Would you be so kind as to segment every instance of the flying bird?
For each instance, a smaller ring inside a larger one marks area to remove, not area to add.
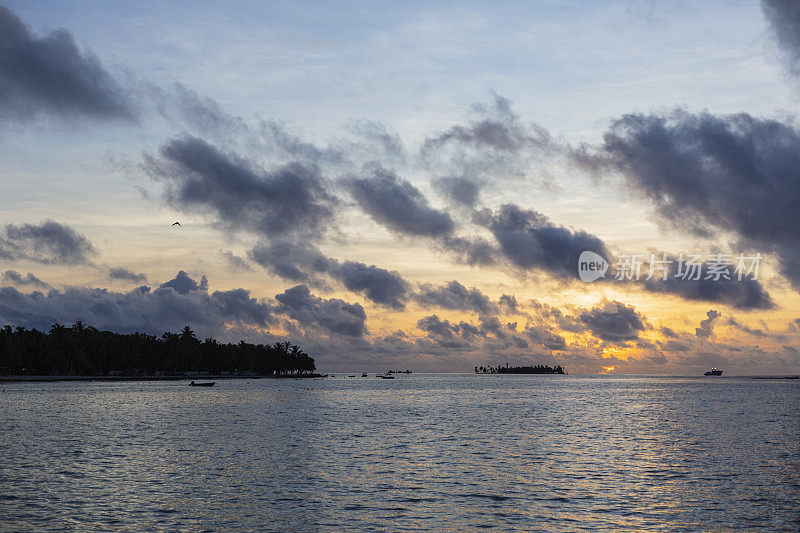
[[[178,225],[176,226],[181,226],[180,222],[177,221],[173,223],[172,226]]]

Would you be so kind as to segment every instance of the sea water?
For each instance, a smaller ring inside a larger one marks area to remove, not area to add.
[[[187,382],[118,382],[0,383],[0,529],[195,530],[419,530],[456,531],[483,528],[557,531],[591,529],[723,530],[727,529],[800,530],[800,383],[796,380],[754,380],[746,378],[418,374],[400,375],[393,381],[359,377],[352,378],[222,380],[212,388],[191,388]]]

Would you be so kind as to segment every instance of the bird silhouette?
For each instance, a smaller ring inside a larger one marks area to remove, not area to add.
[[[173,223],[172,226],[178,225],[176,226],[181,226],[180,222],[177,221]]]

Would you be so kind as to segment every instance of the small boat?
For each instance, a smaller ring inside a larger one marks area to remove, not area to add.
[[[197,383],[193,381],[191,381],[190,386],[197,387],[213,387],[215,384],[215,382],[209,382]]]
[[[367,377],[367,373],[363,372],[361,377],[364,378],[362,377]]]
[[[377,377],[383,379],[394,379],[396,378],[392,375],[384,375],[378,374]]]
[[[348,377],[352,378],[356,376],[354,375],[348,375]]]
[[[721,376],[723,372],[723,371],[713,367],[710,371],[707,371],[703,374],[706,376]]]

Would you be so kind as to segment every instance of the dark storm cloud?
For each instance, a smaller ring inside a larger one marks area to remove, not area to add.
[[[392,231],[404,235],[427,237],[442,237],[450,235],[454,230],[454,222],[447,213],[432,208],[423,194],[408,181],[400,178],[393,172],[376,165],[372,165],[366,169],[368,176],[360,178],[350,178],[343,182],[346,187],[360,208],[376,221]]]
[[[100,289],[68,287],[62,291],[52,290],[45,295],[40,292],[22,293],[11,287],[0,287],[0,323],[17,324],[45,329],[55,322],[70,323],[79,320],[103,329],[118,331],[138,331],[158,334],[168,330],[177,330],[190,323],[201,335],[216,335],[224,333],[227,325],[262,327],[274,321],[268,304],[250,297],[247,290],[216,291],[212,294],[199,290],[192,290],[183,294],[165,286],[152,291],[147,285],[124,293]]]
[[[330,272],[331,276],[340,281],[349,291],[362,292],[372,301],[398,310],[404,309],[405,303],[409,296],[410,290],[410,284],[396,271],[391,271],[372,265],[351,261],[346,261],[336,265]]]
[[[255,246],[249,254],[250,259],[285,279],[319,284],[321,276],[327,276],[342,283],[348,290],[362,293],[375,303],[399,310],[404,309],[406,300],[410,297],[410,284],[396,271],[390,271],[383,268],[354,261],[340,261],[326,256],[312,244],[281,240],[270,243],[262,243]]]
[[[299,285],[288,289],[275,297],[278,302],[277,312],[284,313],[299,323],[306,326],[317,326],[328,332],[353,337],[363,337],[367,332],[366,323],[366,314],[362,306],[357,303],[351,304],[339,299],[323,299],[312,294],[307,286]]]
[[[606,257],[611,256],[602,240],[581,230],[573,230],[553,224],[546,216],[533,210],[523,209],[513,204],[506,204],[496,211],[485,209],[476,213],[475,222],[491,231],[500,247],[501,254],[514,266],[523,269],[542,269],[558,277],[577,279],[578,258],[583,251],[589,250]]]
[[[463,177],[443,177],[432,180],[432,185],[435,190],[447,199],[455,203],[468,207],[474,207],[478,202],[480,191],[480,185],[473,180]]]
[[[142,273],[136,273],[123,267],[115,267],[110,269],[109,270],[108,275],[109,279],[116,280],[128,281],[136,283],[146,283],[147,281],[146,275]]]
[[[784,56],[786,67],[795,76],[800,76],[800,3],[794,0],[761,0],[762,10],[769,24],[774,37]]]
[[[240,288],[209,293],[205,276],[198,282],[181,270],[174,279],[153,290],[146,285],[127,292],[114,292],[107,289],[68,287],[61,291],[52,289],[46,294],[39,292],[23,293],[12,287],[0,287],[0,324],[15,324],[46,329],[55,322],[70,323],[79,320],[103,329],[118,331],[138,331],[156,334],[179,329],[189,323],[201,336],[234,334],[265,335],[264,328],[281,320],[291,329],[300,329],[312,334],[322,331],[357,338],[367,335],[365,311],[359,304],[351,304],[338,299],[324,299],[311,294],[307,287],[300,285],[287,290],[271,300],[253,298],[248,290]]]
[[[207,291],[208,287],[208,280],[204,275],[199,283],[190,277],[186,272],[181,270],[178,273],[175,278],[160,285],[161,288],[171,288],[177,292],[178,294],[185,295],[193,291]]]
[[[95,255],[96,251],[89,240],[70,227],[51,220],[47,220],[38,225],[28,223],[19,225],[8,224],[0,229],[0,259],[12,261],[25,260],[46,264],[61,264],[65,265],[86,264],[90,262],[90,256]]]
[[[715,321],[722,315],[717,311],[712,309],[707,312],[707,318],[701,321],[699,327],[695,329],[695,333],[696,337],[704,339],[710,339],[714,334],[713,329]]]
[[[268,172],[261,170],[254,164],[234,154],[227,154],[201,139],[189,137],[169,141],[161,147],[158,156],[145,155],[145,168],[150,175],[166,183],[166,198],[171,205],[179,209],[205,214],[211,212],[219,225],[227,228],[248,230],[273,238],[287,235],[322,236],[333,216],[336,199],[328,193],[324,180],[315,166],[291,163]]]
[[[675,277],[673,268],[666,280],[660,279],[653,279],[644,281],[644,287],[650,292],[672,294],[688,300],[712,302],[728,305],[735,308],[744,310],[771,309],[775,307],[773,300],[759,281],[748,278],[739,280],[734,277],[727,279],[722,278],[718,280],[710,279],[686,280]]]
[[[618,343],[637,339],[640,332],[646,330],[647,326],[643,315],[636,311],[634,307],[615,301],[606,301],[597,307],[581,312],[579,316],[580,321],[584,323],[595,336],[603,340]]]
[[[475,287],[468,289],[462,284],[454,280],[438,287],[432,284],[422,284],[413,298],[421,305],[427,307],[437,307],[445,309],[475,312],[481,314],[493,314],[498,312],[497,306],[488,297]]]
[[[273,322],[272,309],[270,305],[263,301],[250,297],[250,291],[241,288],[224,291],[214,291],[211,295],[211,299],[215,304],[221,316],[228,320],[233,320],[239,323],[259,326],[264,327]]]
[[[130,103],[123,90],[95,57],[78,49],[70,33],[62,29],[56,30],[43,37],[34,36],[28,27],[8,8],[0,5],[0,115],[20,120],[31,119],[44,114],[59,116],[84,116],[98,118],[112,118],[133,119],[133,114]]]
[[[31,273],[28,273],[24,276],[18,272],[13,270],[7,270],[0,276],[0,280],[4,283],[11,285],[24,287],[28,286],[46,289],[51,286]]]
[[[706,112],[695,114],[677,110],[666,116],[637,114],[625,115],[612,123],[599,150],[592,152],[584,150],[575,159],[586,168],[617,172],[631,185],[652,202],[661,220],[682,229],[705,237],[733,231],[739,238],[741,248],[778,253],[783,274],[800,290],[800,235],[796,228],[800,227],[800,138],[800,130],[793,124],[753,117],[747,114],[716,115]]]

